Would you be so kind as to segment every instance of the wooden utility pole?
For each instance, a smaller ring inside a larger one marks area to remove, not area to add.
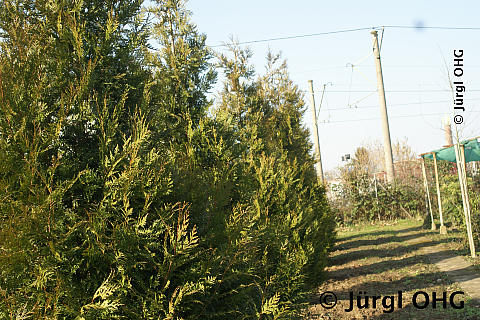
[[[309,88],[311,96],[311,106],[313,114],[313,120],[315,128],[314,131],[315,156],[315,161],[317,164],[316,170],[317,174],[317,177],[320,183],[324,183],[323,171],[321,158],[319,138],[319,134],[317,118],[316,110],[315,106],[315,102],[313,86],[313,80],[309,80]]]
[[[438,173],[436,155],[435,153],[432,153],[434,162],[434,167],[436,183],[437,195],[438,204],[440,220],[440,234],[447,234],[447,230],[445,224],[444,226],[442,207],[441,197],[439,185]]]
[[[422,156],[422,170],[424,181],[424,186],[426,194],[427,201],[426,205],[427,209],[427,211],[429,211],[431,218],[431,230],[436,230],[436,225],[434,221],[433,212],[431,207],[431,203],[429,191],[428,182],[426,172],[425,164],[425,160]]]
[[[377,31],[372,31],[371,33],[373,36],[373,52],[375,60],[376,69],[377,77],[377,84],[379,96],[383,135],[383,139],[385,158],[385,162],[388,182],[391,183],[394,181],[394,169],[392,151],[390,134],[389,127],[387,110],[386,105],[386,100],[384,88],[382,69],[381,62]]]

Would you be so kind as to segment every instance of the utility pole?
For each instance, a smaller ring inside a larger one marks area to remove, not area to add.
[[[317,117],[315,105],[315,101],[313,87],[313,80],[309,80],[309,88],[311,96],[311,104],[313,115],[313,120],[315,128],[314,131],[315,156],[315,161],[317,164],[316,170],[317,172],[317,177],[320,183],[324,184],[323,172],[320,149],[319,136]]]
[[[380,107],[382,123],[384,151],[385,155],[385,161],[387,177],[388,182],[391,183],[394,181],[394,169],[392,151],[390,134],[389,127],[387,110],[382,71],[380,53],[378,42],[378,38],[377,31],[370,31],[373,36],[373,52],[375,60],[376,69],[377,77],[377,84],[379,96],[380,103]]]
[[[449,146],[453,145],[453,140],[451,126],[450,117],[449,119],[448,115],[445,115],[443,119],[444,132],[447,145]]]

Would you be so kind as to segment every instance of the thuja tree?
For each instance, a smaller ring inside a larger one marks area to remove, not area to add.
[[[325,200],[323,188],[318,185],[313,169],[313,160],[309,153],[308,133],[300,123],[304,105],[301,93],[289,78],[285,63],[279,63],[279,56],[271,54],[267,57],[267,73],[255,79],[253,70],[248,63],[250,52],[233,45],[229,56],[221,55],[219,61],[225,73],[226,81],[217,113],[217,120],[236,134],[228,142],[236,155],[237,179],[238,191],[231,193],[235,208],[242,208],[242,217],[253,236],[247,242],[251,249],[247,251],[238,250],[240,257],[232,261],[234,270],[236,263],[247,264],[250,271],[242,276],[249,275],[257,285],[252,289],[241,282],[249,279],[238,276],[228,284],[236,283],[238,292],[247,291],[252,308],[250,312],[265,312],[264,316],[293,317],[299,309],[303,296],[308,290],[308,281],[320,280],[320,273],[325,264],[326,250],[332,244],[333,225]]]
[[[171,181],[165,168],[166,163],[155,149],[150,148],[150,132],[144,110],[149,98],[145,89],[149,75],[141,67],[143,47],[139,27],[139,1],[116,1],[109,3],[90,1],[69,2],[57,1],[3,1],[0,8],[1,45],[0,50],[0,185],[2,196],[0,207],[0,317],[14,319],[51,319],[174,318],[184,298],[208,285],[208,276],[181,277],[179,270],[192,260],[198,239],[194,228],[189,228],[187,204],[165,204],[153,206],[171,192]],[[175,274],[180,280],[173,286],[170,279]]]
[[[303,102],[300,92],[288,77],[286,65],[270,54],[266,76],[256,78],[248,62],[249,53],[233,47],[232,55],[220,59],[227,78],[219,107],[211,118],[207,112],[210,105],[206,95],[215,78],[204,36],[198,33],[181,1],[159,1],[143,16],[139,1],[118,0],[106,3],[95,1],[5,1],[0,4],[0,198],[0,318],[67,319],[158,319],[293,318],[298,315],[309,286],[319,280],[332,239],[332,224],[323,189],[316,183],[307,132],[301,125]],[[149,35],[159,45],[151,49],[147,43]],[[152,16],[151,24],[143,19]]]
[[[207,167],[211,167],[215,163],[207,163],[207,159],[200,160],[195,158],[197,153],[206,153],[206,146],[202,145],[202,131],[209,131],[207,113],[211,103],[206,97],[216,78],[216,73],[211,62],[212,54],[205,44],[206,36],[198,32],[195,26],[190,20],[190,14],[185,8],[185,0],[163,0],[156,1],[154,6],[149,8],[149,13],[152,18],[151,33],[153,41],[156,45],[154,49],[149,51],[148,58],[149,67],[152,71],[151,88],[151,101],[148,108],[149,115],[152,120],[152,145],[166,155],[170,160],[168,169],[171,174],[173,192],[164,201],[182,201],[191,203],[192,222],[197,224],[203,234],[204,214],[209,202],[208,192],[211,181],[204,176],[209,173]]]
[[[2,249],[1,258],[2,303],[0,307],[2,318],[50,317],[58,311],[58,301],[65,297],[66,284],[58,273],[63,271],[56,262],[58,241],[67,230],[65,222],[69,217],[62,203],[63,197],[78,177],[78,172],[72,174],[73,179],[58,179],[63,156],[60,138],[71,110],[82,107],[88,84],[87,78],[93,66],[82,63],[80,28],[70,10],[75,11],[74,4],[69,8],[52,3],[20,2],[6,1],[1,3],[1,25],[0,104],[1,108],[0,125],[0,145],[2,161],[0,177],[0,184],[2,191],[0,241]],[[71,64],[78,63],[75,71],[63,73],[61,60]]]

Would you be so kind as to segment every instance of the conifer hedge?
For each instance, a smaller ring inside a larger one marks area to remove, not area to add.
[[[257,77],[248,62],[251,52],[232,44],[229,54],[218,56],[205,45],[206,36],[198,32],[181,0],[157,0],[149,8],[139,0],[5,0],[0,3],[0,319],[299,319],[309,291],[321,280],[328,250],[334,241],[334,225],[323,188],[316,181],[307,130],[300,124],[304,106],[302,93],[289,78],[286,65],[277,55],[268,54],[266,73]],[[224,87],[215,105],[208,97],[217,78],[217,72],[225,73]]]

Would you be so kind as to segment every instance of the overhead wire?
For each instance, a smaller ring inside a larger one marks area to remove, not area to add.
[[[327,85],[333,85],[332,82],[328,82],[324,84],[323,83],[323,88],[321,97],[319,106],[318,111],[316,116],[318,120],[320,113],[320,112],[324,98]]]
[[[429,89],[425,90],[385,90],[385,93],[405,93],[424,92],[448,92],[451,90],[447,89]],[[347,93],[351,91],[347,90],[331,90],[328,92],[333,93]],[[353,90],[350,92],[361,93],[369,93],[373,90]],[[472,90],[467,90],[470,92],[480,92],[480,89],[470,89]],[[300,91],[304,92],[308,92],[305,90],[300,90]]]
[[[353,105],[355,109],[356,109],[360,108],[356,105],[360,102],[368,98],[374,94],[378,92],[376,91],[372,91],[371,93],[357,100],[351,104],[348,105],[348,108],[344,108],[347,109],[352,109],[352,107]]]
[[[347,104],[350,108],[351,89],[353,80],[353,69],[354,65],[350,63],[347,63],[346,67],[348,67],[349,64],[351,67],[350,81],[349,88],[347,103]]]
[[[378,120],[382,118],[378,117],[374,117],[372,118],[352,119],[343,120],[329,121],[324,121],[321,123],[333,123],[352,122],[365,121],[374,120]],[[435,116],[442,115],[446,114],[442,112],[440,113],[418,114],[407,115],[389,116],[389,118],[404,118],[412,117],[431,116]],[[480,111],[471,111],[469,112],[476,113],[480,113]]]
[[[379,46],[379,52],[381,52],[381,50],[383,42],[384,33],[385,27],[382,27],[382,31],[381,38]]]
[[[437,65],[386,65],[381,67],[384,69],[395,68],[439,68],[439,66]],[[345,64],[344,66],[327,66],[315,68],[310,68],[307,70],[294,71],[290,71],[291,74],[298,74],[312,72],[321,70],[332,69],[341,69],[345,68]],[[371,68],[375,66],[373,65],[358,65],[357,63],[356,67],[360,68]],[[480,66],[480,65],[469,65],[469,68],[479,68]]]
[[[372,55],[373,51],[368,54],[354,63],[348,63],[347,62],[346,67],[351,67],[351,71],[349,88],[347,106],[351,108],[353,104],[355,106],[358,102],[363,100],[367,98],[371,95],[377,91],[375,91],[371,93],[364,97],[358,100],[352,104],[350,103],[352,90],[351,91],[353,80],[353,74],[354,68],[364,61]],[[359,70],[357,68],[357,70],[361,76],[362,76],[368,81],[373,83],[370,79]]]
[[[388,104],[387,107],[397,107],[401,106],[418,105],[424,104],[443,103],[448,103],[452,101],[450,100],[438,100],[436,101],[430,101],[416,102],[402,103],[392,104]],[[364,106],[360,106],[353,109],[362,109],[377,108],[380,106],[376,105],[368,105]],[[351,110],[352,108],[347,107],[347,108],[341,107],[343,108],[332,108],[329,110],[334,111]],[[464,101],[480,101],[480,99],[464,99]]]
[[[407,29],[430,29],[449,30],[469,30],[473,31],[476,30],[480,30],[480,27],[457,27],[437,26],[411,26],[391,25],[385,25],[380,27],[387,28]]]
[[[388,28],[393,29],[427,29],[450,30],[462,30],[479,31],[480,27],[456,27],[434,26],[410,26],[388,25],[382,26],[377,26],[346,29],[315,33],[295,35],[254,40],[239,42],[235,43],[238,45],[252,44],[259,43],[275,41],[296,39],[328,35],[361,31],[370,30],[375,30]],[[225,43],[221,44],[208,46],[212,48],[219,47],[226,47],[229,45]]]
[[[436,125],[432,123],[428,120],[426,118],[424,115],[423,104],[422,94],[421,90],[418,94],[418,101],[421,106],[421,116],[424,123],[425,124],[429,127],[435,131],[442,128],[440,127],[442,126],[438,127],[438,124]],[[423,88],[422,87],[422,83],[418,84],[419,89]]]
[[[241,45],[275,41],[296,39],[303,38],[320,36],[369,30],[381,29],[382,33],[379,47],[380,51],[383,43],[383,41],[385,28],[396,29],[427,29],[450,30],[463,30],[480,31],[480,27],[457,27],[435,26],[411,26],[389,25],[382,26],[366,27],[359,28],[347,29],[298,35],[279,37],[239,42],[235,43]],[[349,93],[349,103],[350,101],[350,96],[352,92],[361,93],[368,93],[370,94],[366,97],[359,100],[361,101],[377,91],[372,92],[371,90],[351,90],[354,64],[351,64],[352,71],[350,84],[348,91],[342,90],[331,90],[330,93]],[[386,93],[400,93],[423,92],[446,92],[450,90],[387,90]],[[330,121],[327,123],[345,122],[375,120],[380,118],[368,118],[364,119],[346,120],[334,121]],[[442,113],[432,113],[430,114],[395,116],[392,118],[426,116],[430,116],[444,114]],[[210,46],[211,48],[228,46],[228,44],[223,44]],[[471,92],[478,92],[480,90],[468,90]],[[338,109],[329,109],[329,111],[340,110]],[[426,66],[414,66],[417,67],[428,67]],[[409,105],[407,104],[396,104],[399,105]],[[422,102],[426,104],[431,102]],[[406,66],[398,66],[402,68]],[[371,54],[370,53],[365,59]],[[304,92],[304,90],[299,90]]]
[[[354,32],[359,31],[370,30],[373,28],[369,27],[362,27],[364,28],[359,28],[339,30],[324,32],[315,33],[298,35],[279,37],[264,39],[254,40],[235,43],[238,45],[241,45],[257,43],[274,41],[285,40],[304,38],[311,37],[326,35],[344,33]],[[225,47],[229,45],[224,43],[224,44],[210,46],[211,48],[218,47]]]

